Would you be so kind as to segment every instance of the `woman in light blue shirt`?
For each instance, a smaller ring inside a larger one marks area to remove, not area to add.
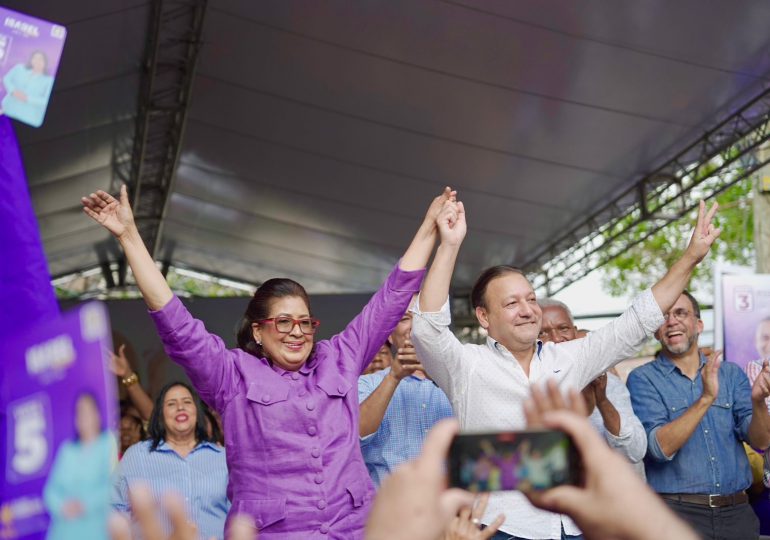
[[[183,497],[188,514],[197,527],[202,538],[223,538],[225,521],[230,505],[227,495],[228,474],[224,449],[216,444],[207,433],[204,413],[199,398],[187,384],[173,381],[162,389],[155,403],[149,423],[149,439],[128,447],[118,467],[113,488],[112,505],[118,511],[130,513],[129,488],[137,482],[148,486],[156,501],[160,501],[166,492],[175,492]],[[169,523],[165,521],[166,529],[170,532]]]
[[[76,538],[107,539],[107,518],[109,511],[108,497],[110,485],[110,475],[116,459],[116,442],[113,435],[102,427],[102,417],[95,396],[84,391],[78,395],[75,404],[75,416],[76,439],[63,442],[60,446],[44,489],[44,501],[51,518],[47,540],[64,540]]]
[[[47,59],[43,51],[34,51],[26,65],[20,63],[10,69],[3,79],[6,95],[2,101],[3,113],[10,117],[24,122],[38,128],[42,124],[46,108],[52,90],[54,78],[46,73],[47,67]]]

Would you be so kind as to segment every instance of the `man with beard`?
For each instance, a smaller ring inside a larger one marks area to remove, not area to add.
[[[742,539],[759,538],[759,523],[749,504],[745,489],[751,485],[751,472],[742,441],[758,449],[766,449],[770,444],[770,416],[763,400],[770,395],[770,370],[767,360],[752,387],[743,371],[734,363],[721,363],[719,351],[707,358],[698,350],[698,338],[703,329],[698,302],[685,290],[665,315],[665,323],[654,333],[663,348],[655,360],[630,372],[628,384],[635,412],[642,422],[648,435],[648,451],[645,463],[648,482],[664,499],[668,505],[706,538]]]

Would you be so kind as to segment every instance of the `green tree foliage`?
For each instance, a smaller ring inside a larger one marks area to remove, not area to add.
[[[600,269],[603,288],[612,296],[625,296],[643,290],[657,281],[680,256],[689,241],[697,214],[697,209],[683,218],[668,225],[614,259]],[[723,231],[710,255],[696,268],[691,285],[691,289],[711,291],[714,261],[721,260],[735,264],[750,265],[754,259],[753,234],[753,178],[747,178],[734,184],[716,197],[720,207],[717,217],[717,224]],[[652,223],[644,222],[635,227],[630,233],[630,237],[636,239],[644,237],[652,228]]]

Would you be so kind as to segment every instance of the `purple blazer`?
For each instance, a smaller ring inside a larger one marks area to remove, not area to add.
[[[328,340],[319,341],[307,362],[296,372],[289,372],[238,349],[228,350],[220,338],[207,332],[202,322],[193,318],[178,298],[174,298],[158,312],[150,312],[169,357],[182,366],[203,399],[220,413],[223,421],[229,473],[228,496],[233,503],[229,515],[249,514],[260,530],[260,538],[340,538],[349,539],[362,538],[366,517],[374,495],[374,489],[361,455],[359,443],[359,406],[357,392],[357,379],[405,313],[412,297],[419,290],[425,270],[406,272],[396,267],[357,317],[340,333]]]

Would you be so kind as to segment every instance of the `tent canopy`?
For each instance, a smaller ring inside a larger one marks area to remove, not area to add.
[[[447,0],[360,2],[209,0],[176,176],[172,185],[156,254],[173,264],[253,283],[278,275],[296,278],[312,292],[362,292],[376,288],[408,244],[430,201],[446,184],[458,189],[467,211],[469,230],[455,277],[457,287],[468,287],[482,267],[500,263],[519,264],[611,197],[630,186],[765,88],[770,77],[770,5],[762,0],[698,1]],[[61,275],[95,266],[115,255],[107,234],[81,213],[79,196],[112,185],[117,160],[134,138],[151,4],[134,0],[97,1],[9,0],[5,6],[68,26],[68,39],[45,123],[39,130],[20,125],[17,130],[52,275]]]

